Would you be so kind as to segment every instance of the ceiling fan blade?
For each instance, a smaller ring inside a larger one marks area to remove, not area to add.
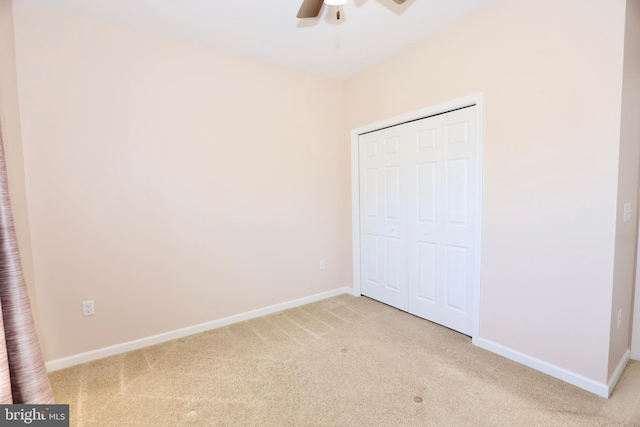
[[[323,4],[324,0],[304,0],[297,15],[297,18],[310,18],[318,16]]]

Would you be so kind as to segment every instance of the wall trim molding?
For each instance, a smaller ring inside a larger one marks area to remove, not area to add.
[[[479,347],[519,363],[556,378],[597,395],[604,398],[608,398],[613,387],[617,381],[615,374],[609,384],[601,383],[589,378],[549,363],[525,354],[506,347],[483,338],[478,338],[474,343]],[[616,371],[618,379],[626,365],[621,363]],[[629,357],[626,357],[627,362]]]
[[[70,356],[45,362],[46,371],[51,372],[67,368],[76,365],[127,352],[158,344],[207,331],[262,316],[344,294],[356,295],[352,287],[343,287],[337,289],[261,308],[215,320],[155,335]]]
[[[631,352],[628,348],[620,361],[614,372],[607,385],[608,389],[608,393],[607,397],[609,397],[613,391],[616,385],[624,371],[630,359]]]

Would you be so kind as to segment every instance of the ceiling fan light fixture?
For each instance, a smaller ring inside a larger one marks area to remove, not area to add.
[[[347,1],[348,0],[324,0],[324,3],[328,5],[337,6],[345,5]]]

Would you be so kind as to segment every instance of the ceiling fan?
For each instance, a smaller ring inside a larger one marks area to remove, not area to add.
[[[346,0],[303,0],[302,4],[297,15],[297,18],[312,18],[318,16],[323,4],[339,6],[346,4]],[[405,2],[405,0],[393,0],[396,4],[401,4]],[[340,11],[338,8],[337,15],[337,19],[340,19]]]

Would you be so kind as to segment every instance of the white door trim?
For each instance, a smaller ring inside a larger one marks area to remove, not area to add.
[[[475,345],[478,335],[480,319],[479,313],[481,266],[482,197],[483,131],[483,93],[475,94],[384,120],[351,130],[351,165],[352,187],[352,225],[353,273],[354,295],[361,295],[360,258],[361,251],[360,244],[360,211],[359,154],[359,135],[366,133],[462,108],[474,105],[476,106],[476,133],[477,153],[476,166],[477,174],[474,180],[478,197],[478,207],[475,220],[477,225],[476,230],[476,240],[477,244],[476,255],[478,260],[474,274],[474,322],[472,339]]]

